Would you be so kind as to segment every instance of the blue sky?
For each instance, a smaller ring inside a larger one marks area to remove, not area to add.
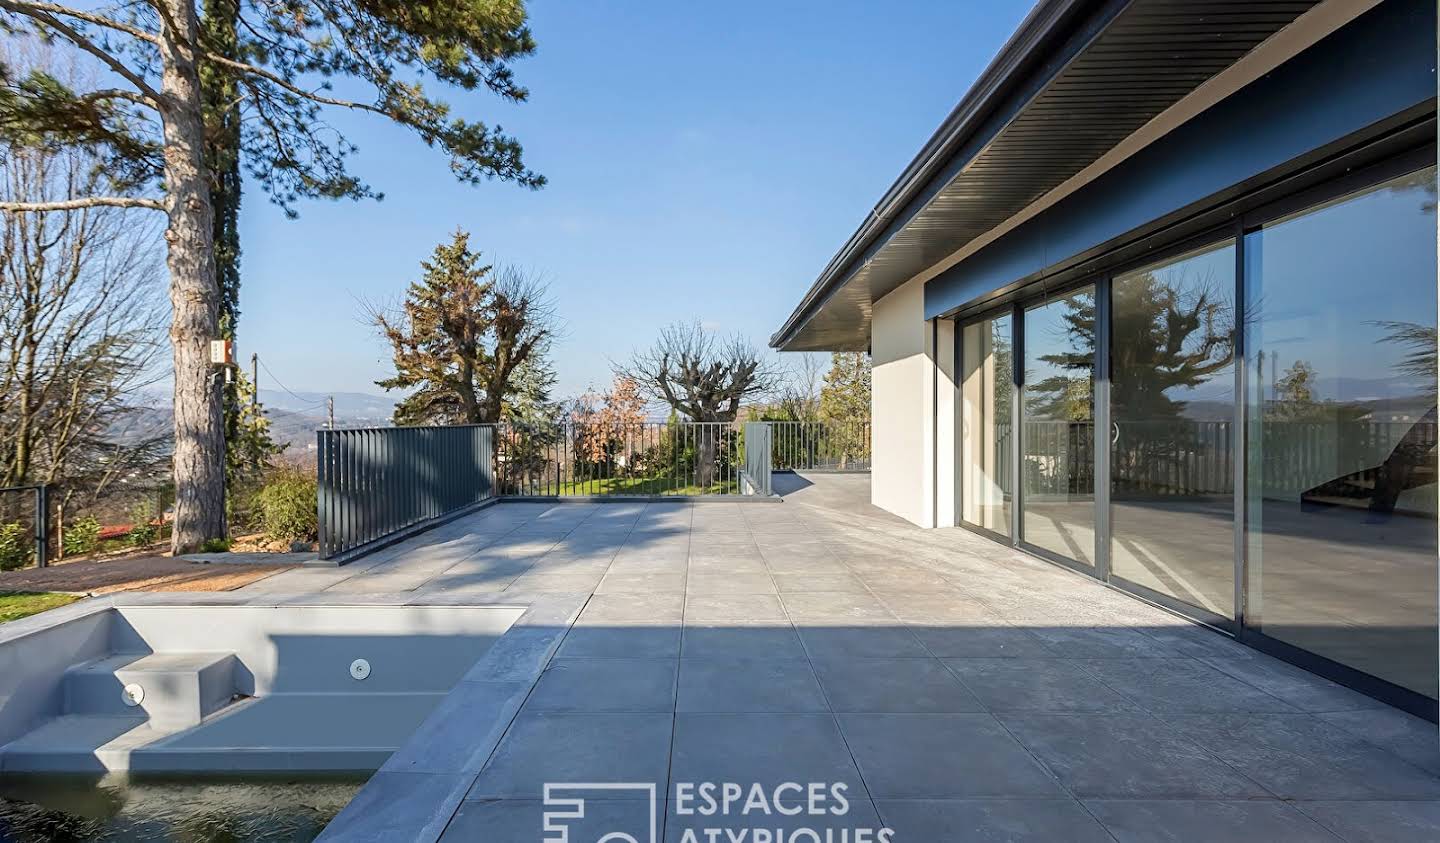
[[[400,129],[361,115],[329,115],[360,147],[353,169],[387,196],[381,203],[306,203],[292,222],[250,188],[242,215],[243,281],[239,350],[244,360],[256,350],[276,377],[295,390],[381,392],[372,382],[390,371],[385,350],[363,322],[359,300],[394,298],[418,275],[418,263],[459,225],[491,259],[523,265],[546,276],[566,330],[554,350],[562,397],[609,383],[609,363],[648,343],[666,322],[694,318],[719,331],[743,333],[762,346],[826,263],[1025,16],[1030,0],[894,3],[857,2],[599,3],[580,0],[539,0],[530,7],[539,52],[515,67],[532,99],[509,106],[481,92],[452,94],[457,112],[501,125],[524,142],[527,164],[550,179],[539,193],[498,182],[470,188],[453,181],[443,156]]]

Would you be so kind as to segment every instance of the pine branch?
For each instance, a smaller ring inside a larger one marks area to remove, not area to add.
[[[297,96],[320,104],[367,111],[377,114],[385,115],[387,111],[374,105],[326,96],[293,84],[277,74],[260,67],[212,53],[203,53],[203,59],[239,72],[262,78]],[[0,0],[1,4],[9,0]]]
[[[146,197],[128,197],[96,196],[75,199],[41,202],[0,202],[0,211],[15,213],[37,213],[75,210],[95,207],[142,208],[165,211],[165,206],[160,200]]]
[[[59,19],[45,8],[51,4],[36,3],[29,0],[0,0],[0,9],[30,18],[59,33],[80,49],[92,55],[139,90],[146,98],[145,105],[158,109],[163,98],[140,75],[103,49],[88,37]],[[149,36],[141,40],[156,41],[155,36]],[[149,35],[140,30],[134,30],[144,35]]]
[[[75,9],[66,6],[29,0],[5,0],[0,3],[1,8],[21,14],[27,14],[27,9],[36,12],[67,17],[124,33],[138,39],[154,44],[158,44],[158,36],[154,34],[130,25],[96,14]]]

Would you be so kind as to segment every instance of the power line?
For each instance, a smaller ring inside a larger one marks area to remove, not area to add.
[[[297,394],[278,379],[263,361],[259,360],[259,365],[281,389],[297,400],[305,404],[304,409],[316,409],[326,404],[329,399],[318,401],[311,403],[309,399],[305,399]],[[256,389],[258,394],[258,385],[256,385]]]

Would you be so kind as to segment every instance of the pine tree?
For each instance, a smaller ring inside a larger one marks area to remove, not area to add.
[[[871,413],[871,364],[868,354],[861,352],[833,352],[831,366],[825,376],[820,398],[820,415],[828,421],[868,421]]]
[[[551,314],[539,282],[517,270],[483,263],[480,254],[469,249],[469,234],[458,228],[449,243],[437,246],[430,260],[422,262],[423,280],[411,283],[398,313],[371,307],[370,318],[391,346],[395,375],[376,382],[381,388],[413,390],[396,405],[393,418],[396,425],[499,422],[515,387],[512,381],[516,369],[552,336]]]

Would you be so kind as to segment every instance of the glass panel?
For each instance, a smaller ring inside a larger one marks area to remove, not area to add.
[[[1235,246],[1231,241],[1114,278],[1112,283],[1111,338],[1111,571],[1120,577],[1223,616],[1232,617],[1234,598],[1233,467]]]
[[[1094,286],[1090,286],[1058,299],[1025,311],[1023,354],[1024,364],[1022,538],[1028,542],[1077,561],[1094,564],[1094,446],[1093,401],[1095,333]]]
[[[1268,225],[1246,238],[1247,494],[1249,614],[1265,634],[1432,697],[1436,696],[1436,350],[1435,171],[1433,166]]]
[[[965,326],[962,330],[962,421],[960,455],[962,474],[962,518],[967,523],[1009,536],[1012,493],[1011,458],[1013,443],[1011,418],[1012,398],[1012,318],[1009,313]]]

